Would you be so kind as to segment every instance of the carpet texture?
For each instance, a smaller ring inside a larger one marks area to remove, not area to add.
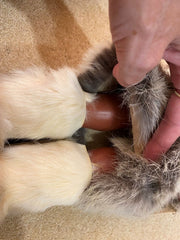
[[[111,40],[109,29],[108,16],[108,0],[63,0],[0,0],[0,72],[7,72],[18,67],[22,69],[32,65],[44,66],[49,66],[55,69],[64,65],[68,65],[75,68],[80,61],[83,55],[89,47],[106,40]],[[176,240],[180,239],[180,233],[179,229],[180,219],[180,214],[169,211],[162,213],[155,214],[147,219],[136,220],[132,219],[122,219],[110,217],[104,217],[96,215],[89,215],[72,208],[54,207],[42,213],[38,214],[24,214],[19,216],[7,218],[0,227],[0,240],[53,240],[57,239],[72,240],[103,240],[107,239],[118,240],[166,240],[171,239]]]

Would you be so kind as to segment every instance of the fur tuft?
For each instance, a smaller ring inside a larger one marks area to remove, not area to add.
[[[4,152],[0,154],[0,218],[1,220],[6,216],[9,211],[16,209],[20,209],[24,211],[29,211],[34,212],[43,211],[52,206],[57,205],[71,205],[78,201],[79,197],[88,185],[90,181],[92,173],[92,166],[85,146],[69,141],[64,141],[60,141],[42,144],[28,144],[8,147],[4,149]]]
[[[94,173],[91,183],[82,195],[78,204],[79,207],[86,211],[97,212],[103,214],[130,217],[144,217],[160,209],[168,204],[171,200],[175,198],[180,190],[180,144],[176,144],[173,149],[170,150],[168,154],[162,157],[160,163],[149,162],[133,152],[129,151],[130,145],[127,150],[121,139],[112,139],[117,152],[117,160],[116,158],[117,165],[116,170],[111,174],[99,174],[98,172]]]

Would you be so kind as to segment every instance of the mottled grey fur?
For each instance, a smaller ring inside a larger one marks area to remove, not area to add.
[[[177,198],[180,191],[180,144],[177,140],[174,145],[157,163],[148,161],[142,157],[134,153],[132,149],[132,139],[129,139],[130,143],[125,143],[125,138],[112,138],[112,142],[117,152],[115,172],[109,173],[103,173],[95,172],[91,182],[80,198],[77,206],[86,211],[97,212],[104,214],[113,214],[119,216],[145,216],[156,211],[169,204],[172,200]],[[148,141],[161,119],[169,97],[172,91],[172,87],[169,81],[169,77],[163,72],[160,66],[158,66],[147,74],[142,82],[136,85],[123,90],[124,103],[129,107],[131,106],[135,109],[136,119],[138,119],[140,131],[140,138],[146,142]],[[99,75],[103,72],[107,74],[103,76],[104,80],[111,78],[102,66],[91,73],[97,75],[93,79],[99,79]],[[102,52],[100,57],[105,59],[100,63],[109,61],[114,62],[111,58],[115,53],[107,55]],[[105,85],[102,81],[102,86],[99,80],[98,87],[92,83],[94,93],[99,90],[107,90],[100,87]],[[83,88],[88,91],[89,81],[86,86],[86,79],[83,80],[81,75],[81,83],[83,83]],[[119,93],[122,95],[122,89]],[[113,47],[110,51],[114,51]],[[96,60],[99,58],[96,56]],[[90,86],[90,92],[92,91]]]
[[[114,139],[113,141],[118,154],[117,163],[117,167],[113,173],[100,174],[96,172],[93,177],[91,183],[80,198],[79,205],[80,207],[88,211],[99,212],[103,214],[107,214],[119,216],[145,216],[158,210],[167,205],[171,200],[175,198],[180,190],[180,153],[179,144],[176,145],[169,153],[162,157],[161,161],[158,163],[150,163],[135,154],[126,147],[121,139]]]
[[[151,70],[153,71],[148,72],[142,82],[134,86],[126,88],[123,98],[125,103],[128,107],[132,107],[135,115],[135,119],[137,119],[137,125],[139,129],[140,136],[139,137],[139,142],[147,143],[147,142],[151,135],[157,127],[158,124],[162,118],[168,100],[172,91],[172,88],[169,77],[162,69],[160,65]]]
[[[115,64],[117,64],[116,54],[115,52],[115,48],[112,44],[110,47],[106,46],[100,53],[96,55],[92,55],[89,57],[87,65],[88,65],[88,69],[83,70],[79,73],[78,78],[80,84],[83,90],[91,93],[95,93],[109,90],[113,89],[118,86],[117,82],[113,76],[112,75],[112,71]]]

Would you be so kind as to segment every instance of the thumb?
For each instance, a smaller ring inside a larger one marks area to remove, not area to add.
[[[152,138],[148,143],[146,146],[144,153],[144,157],[155,161],[162,155],[160,154],[166,153],[171,146],[176,140],[180,135],[180,110],[179,112],[180,106],[180,99],[178,95],[174,93],[173,93],[168,103],[165,114],[164,118],[161,122],[158,129],[156,131]]]
[[[130,36],[128,37],[120,40],[116,42],[115,43],[116,52],[118,63],[114,68],[113,71],[113,75],[122,86],[127,87],[136,84],[142,80],[146,74],[148,72],[153,69],[156,65],[158,65],[163,55],[166,44],[161,43],[160,46],[157,40],[155,43],[151,40],[153,39],[144,38],[144,39],[139,36]]]

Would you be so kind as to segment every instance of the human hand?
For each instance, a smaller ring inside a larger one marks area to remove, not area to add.
[[[164,117],[155,133],[154,134],[152,138],[148,143],[145,148],[144,155],[145,158],[150,159],[154,161],[158,160],[159,157],[164,153],[166,153],[171,146],[177,139],[180,135],[180,90],[177,89],[172,95],[168,103]]]
[[[113,73],[118,82],[125,87],[138,83],[144,78],[145,74],[158,64],[161,58],[165,58],[169,63],[172,81],[176,89],[180,90],[180,17],[180,1],[176,0],[154,0],[150,1],[146,0],[143,1],[137,0],[132,1],[128,0],[123,0],[119,1],[115,0],[109,0],[109,11],[112,36],[116,49],[118,64],[113,68]],[[144,154],[145,157],[154,160],[158,159],[161,154],[167,151],[174,142],[180,135],[180,100],[177,95],[173,94],[168,104],[164,119],[161,123],[158,129],[146,147]]]
[[[178,50],[180,50],[180,0],[150,0],[152,1],[144,0],[145,1],[137,0],[132,1],[130,0],[109,0],[109,10],[110,24],[113,42],[115,44],[118,63],[115,67],[113,73],[116,78],[121,85],[126,87],[140,82],[144,77],[146,73],[153,69],[160,61],[165,53],[165,58],[168,58],[169,62],[176,64],[180,59]]]

